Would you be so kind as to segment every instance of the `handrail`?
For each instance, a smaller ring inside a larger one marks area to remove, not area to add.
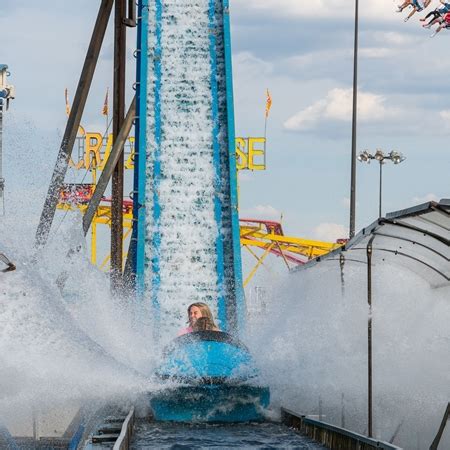
[[[121,432],[114,445],[113,450],[128,450],[130,447],[133,428],[134,422],[134,407],[132,407],[125,420],[122,425]]]
[[[282,419],[282,423],[297,430],[303,435],[307,436],[330,449],[354,448],[359,448],[363,450],[381,449],[386,450],[401,450],[401,448],[392,444],[367,437],[352,431],[314,419],[309,418],[304,415],[300,415],[285,408],[281,408]]]

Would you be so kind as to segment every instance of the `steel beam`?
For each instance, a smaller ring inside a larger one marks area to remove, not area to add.
[[[68,119],[48,191],[45,201],[36,233],[35,241],[37,247],[41,247],[45,245],[51,228],[59,198],[60,190],[63,184],[69,161],[88,95],[108,23],[114,0],[102,0],[85,60],[75,95],[71,111]]]
[[[110,272],[112,293],[116,293],[121,290],[122,284],[123,234],[123,199],[124,177],[124,164],[123,149],[122,149],[115,165],[112,178],[112,200],[111,211],[112,215],[111,226],[111,268]],[[125,110],[125,89],[126,47],[126,26],[124,22],[126,18],[126,0],[115,0],[114,66],[113,109],[113,142],[117,139],[124,120]]]
[[[134,97],[128,111],[125,119],[117,137],[114,142],[111,152],[100,177],[83,218],[83,231],[86,236],[96,212],[102,198],[105,192],[114,170],[119,160],[123,155],[123,148],[126,140],[131,130],[136,114],[136,98]]]

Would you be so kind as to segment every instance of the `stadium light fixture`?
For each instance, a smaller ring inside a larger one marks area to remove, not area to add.
[[[360,153],[357,157],[358,161],[363,162],[367,162],[369,165],[371,160],[375,160],[379,162],[379,218],[382,217],[382,168],[386,161],[392,161],[394,165],[398,165],[406,159],[402,153],[395,150],[392,150],[389,154],[385,154],[381,149],[377,149],[375,153],[373,154],[366,150]]]

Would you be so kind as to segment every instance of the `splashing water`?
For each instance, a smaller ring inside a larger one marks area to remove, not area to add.
[[[264,372],[271,389],[274,405],[282,405],[304,414],[322,415],[323,420],[367,434],[367,338],[368,310],[365,268],[348,267],[345,271],[345,286],[342,292],[339,270],[323,263],[315,268],[289,275],[273,289],[266,314],[251,320],[248,339],[252,350]],[[447,320],[450,316],[449,287],[431,289],[426,281],[399,267],[376,265],[374,269],[373,306],[373,372],[374,434],[385,441],[397,434],[395,443],[406,448],[428,448],[435,436],[450,396],[450,331]],[[448,437],[441,445],[449,444]]]
[[[155,388],[149,377],[156,362],[156,352],[151,339],[151,333],[129,299],[113,298],[109,293],[109,278],[91,266],[86,256],[79,215],[68,216],[47,247],[39,253],[34,253],[33,240],[38,217],[34,203],[43,204],[34,198],[31,203],[28,197],[15,198],[16,208],[0,220],[0,249],[12,259],[18,268],[15,272],[0,273],[0,422],[20,433],[25,422],[29,423],[31,410],[47,411],[70,408],[73,415],[78,407],[94,400],[112,401],[116,398],[134,398]],[[64,270],[67,276],[63,295],[58,288],[56,281]],[[67,258],[68,249],[79,249],[71,257]],[[148,315],[141,309],[142,318]]]

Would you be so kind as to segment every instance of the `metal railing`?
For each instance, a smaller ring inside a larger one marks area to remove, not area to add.
[[[374,449],[393,450],[401,450],[401,448],[389,443],[364,436],[349,430],[297,414],[284,408],[281,408],[282,419],[282,423],[297,430],[303,435],[308,437],[330,449],[335,450],[370,450]]]
[[[129,450],[131,442],[134,422],[134,407],[132,407],[125,420],[122,426],[121,432],[114,445],[113,450]]]

